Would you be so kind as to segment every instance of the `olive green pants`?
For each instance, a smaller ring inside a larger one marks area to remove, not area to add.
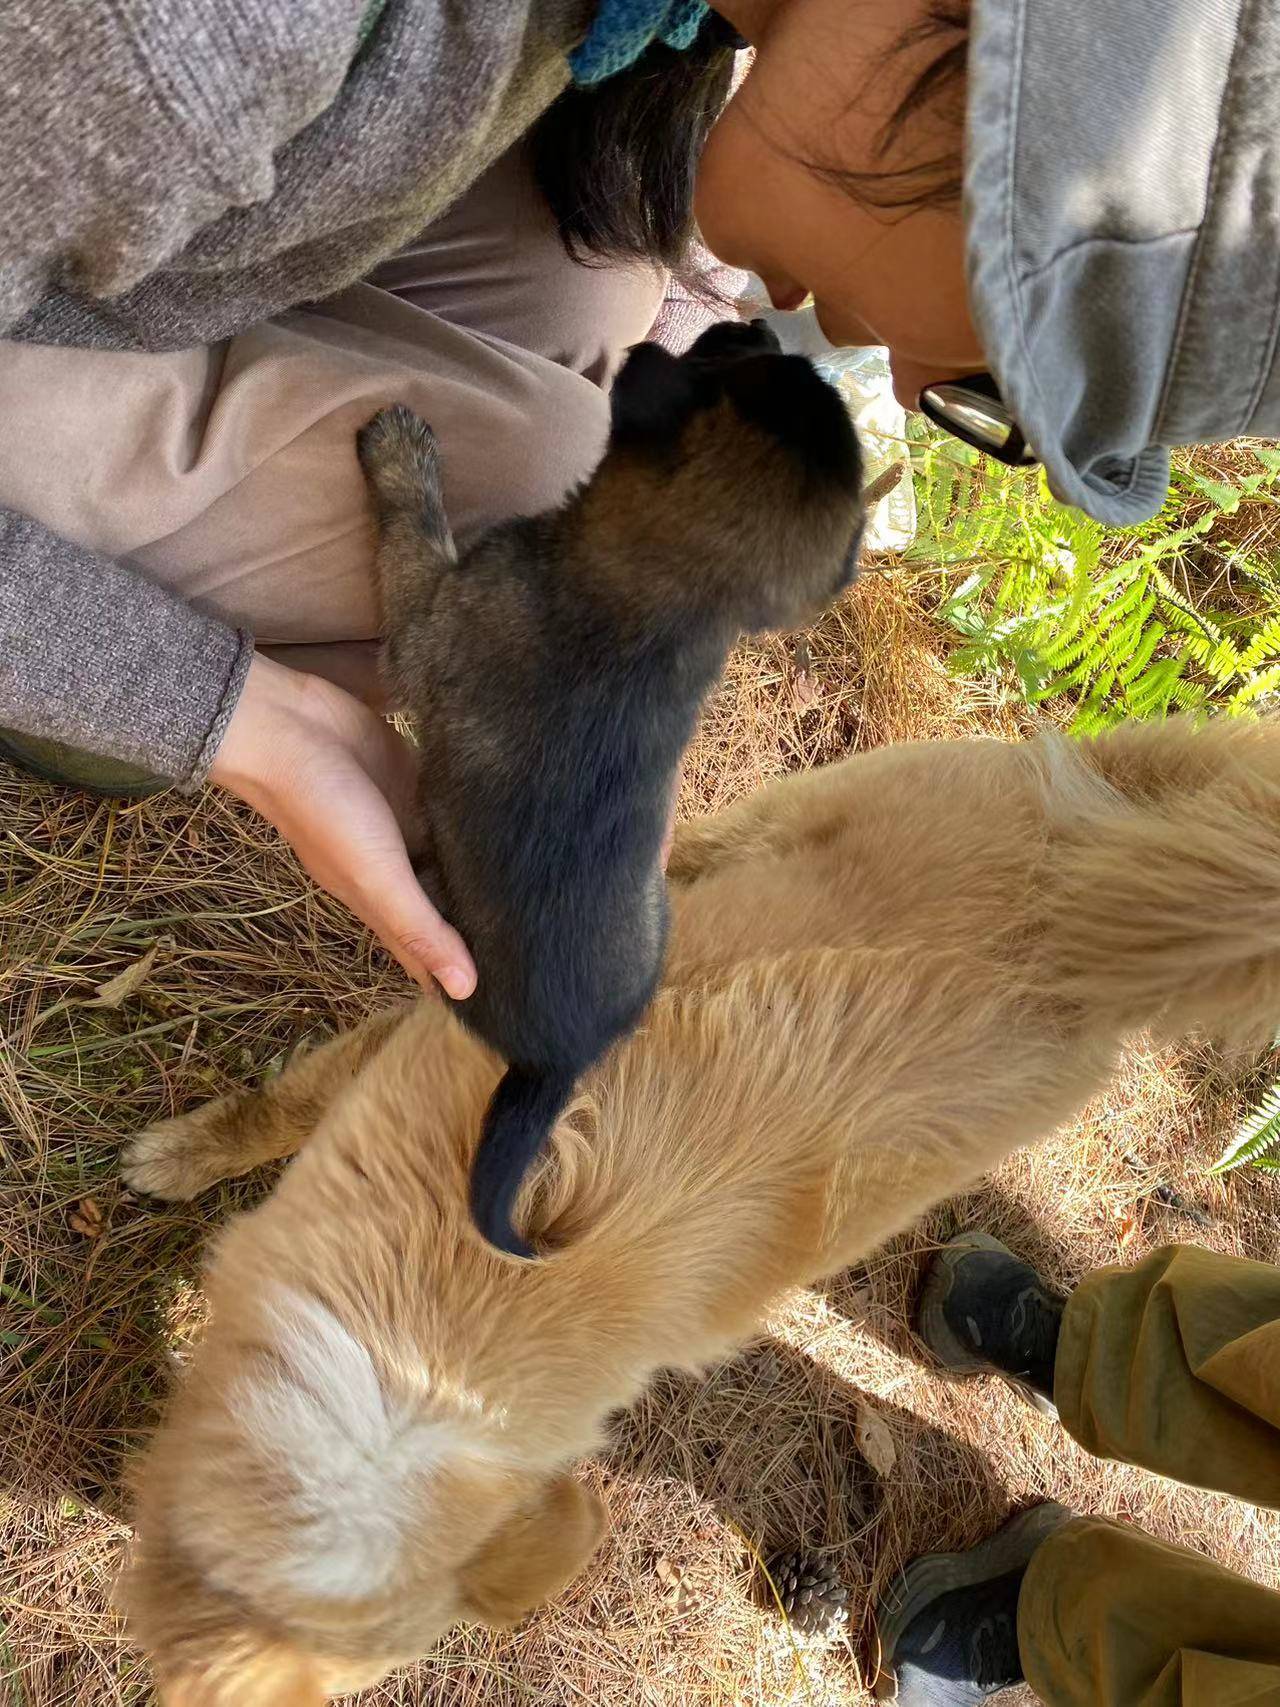
[[[1133,1268],[1100,1270],[1083,1283],[1065,1307],[1057,1356],[1054,1397],[1064,1426],[1091,1454],[1140,1465],[1189,1484],[1225,1491],[1255,1504],[1280,1508],[1280,1268],[1185,1247],[1167,1247]],[[1028,1567],[1019,1602],[1019,1644],[1027,1681],[1049,1707],[1280,1707],[1280,1594],[1228,1571],[1199,1554],[1160,1542],[1132,1528],[1089,1517],[1071,1523],[1040,1546]]]

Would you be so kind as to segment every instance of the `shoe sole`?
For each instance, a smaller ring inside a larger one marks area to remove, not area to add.
[[[987,1541],[965,1551],[925,1555],[912,1562],[898,1576],[876,1608],[875,1620],[879,1644],[879,1672],[873,1692],[876,1700],[892,1700],[897,1690],[895,1658],[897,1646],[905,1630],[929,1604],[948,1592],[994,1579],[1027,1564],[1041,1543],[1077,1515],[1056,1502],[1044,1502],[1025,1511],[1004,1524]]]
[[[100,800],[139,800],[159,794],[174,786],[171,782],[158,778],[116,761],[99,760],[56,743],[24,739],[10,731],[0,732],[0,758],[20,772],[36,779],[73,789]],[[106,769],[109,777],[114,772],[116,780],[96,781],[90,776],[76,773],[75,768],[61,769],[48,755],[65,750],[72,762]]]
[[[956,1336],[947,1321],[944,1306],[950,1292],[956,1267],[963,1258],[977,1250],[999,1253],[1021,1261],[1004,1243],[984,1232],[974,1231],[958,1235],[945,1245],[931,1265],[920,1299],[916,1315],[916,1331],[937,1360],[947,1370],[958,1375],[985,1373],[996,1375],[1027,1403],[1042,1414],[1057,1421],[1058,1411],[1052,1401],[1021,1380],[1001,1370],[989,1361],[977,1355]]]

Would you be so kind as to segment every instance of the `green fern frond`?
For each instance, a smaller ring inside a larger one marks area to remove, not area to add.
[[[1185,632],[1198,633],[1215,643],[1222,638],[1222,631],[1207,614],[1196,607],[1159,567],[1151,570],[1153,582],[1158,592],[1166,619],[1183,627]]]
[[[1222,1174],[1263,1157],[1280,1146],[1280,1079],[1266,1092],[1238,1129],[1223,1155],[1210,1170],[1213,1174]]]
[[[1147,670],[1156,649],[1168,633],[1164,624],[1158,620],[1146,624],[1128,660],[1120,669],[1119,679],[1123,687],[1131,693]]]
[[[915,467],[935,474],[918,492],[919,534],[912,556],[928,558],[943,574],[945,596],[937,613],[962,639],[948,663],[953,673],[1007,674],[1030,705],[1063,699],[1071,708],[1071,729],[1098,732],[1125,717],[1161,717],[1176,709],[1197,718],[1215,711],[1246,717],[1280,699],[1280,561],[1248,554],[1212,534],[1220,519],[1248,503],[1280,505],[1280,447],[1259,446],[1253,470],[1233,468],[1229,481],[1187,458],[1176,469],[1174,487],[1157,517],[1132,529],[1110,530],[1053,501],[1042,476],[955,454],[957,448],[941,441],[936,456],[912,427]],[[1215,559],[1236,576],[1228,610],[1207,609],[1185,569],[1207,536]]]
[[[1209,696],[1206,687],[1200,683],[1190,682],[1180,678],[1175,685],[1172,692],[1172,700],[1183,713],[1193,716],[1203,712],[1207,706]]]
[[[1180,657],[1157,660],[1141,678],[1129,687],[1127,695],[1128,708],[1131,715],[1141,719],[1163,717],[1175,699],[1186,664]]]
[[[1254,632],[1249,642],[1240,655],[1240,669],[1245,672],[1252,672],[1273,661],[1280,662],[1280,614],[1265,621]]]
[[[1260,700],[1273,693],[1280,693],[1280,662],[1264,671],[1260,671],[1238,688],[1227,703],[1226,710],[1232,714],[1238,714],[1243,708],[1252,707]]]

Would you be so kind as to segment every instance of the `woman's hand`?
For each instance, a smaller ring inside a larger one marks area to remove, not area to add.
[[[252,662],[242,695],[210,771],[211,779],[246,801],[280,830],[309,874],[367,924],[413,978],[427,988],[433,978],[455,999],[465,999],[475,988],[476,970],[463,940],[431,906],[414,876],[404,834],[410,823],[416,765],[413,749],[389,724],[348,693],[319,677],[292,670],[259,654]]]

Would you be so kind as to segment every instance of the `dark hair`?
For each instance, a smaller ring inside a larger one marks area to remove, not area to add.
[[[874,156],[882,161],[901,137],[907,120],[929,109],[960,128],[964,114],[965,77],[968,49],[968,0],[935,0],[927,14],[899,36],[880,61],[880,69],[887,72],[896,57],[934,39],[945,43],[913,79],[876,139]],[[961,197],[963,179],[961,151],[957,146],[897,168],[874,167],[858,172],[816,162],[806,162],[815,171],[863,205],[889,212],[907,213],[927,208],[955,207]]]
[[[590,88],[569,87],[538,121],[531,134],[535,178],[551,209],[568,254],[584,264],[642,259],[682,272],[694,234],[692,208],[695,173],[707,135],[729,96],[735,46],[743,45],[721,18],[711,13],[690,48],[678,52],[655,42],[633,66]]]
[[[692,207],[696,170],[708,134],[729,96],[735,48],[746,45],[714,11],[690,48],[679,53],[655,42],[631,68],[589,88],[570,87],[549,108],[530,133],[536,180],[549,205],[568,253],[584,265],[644,259],[686,276],[694,229]],[[876,155],[883,158],[898,140],[908,119],[929,108],[957,118],[962,113],[968,12],[965,0],[937,0],[928,15],[903,33],[884,57],[886,62],[930,39],[947,38],[943,47],[916,76],[878,137]],[[961,192],[961,156],[956,148],[900,168],[855,172],[809,160],[805,164],[867,206],[898,212],[956,204]]]

